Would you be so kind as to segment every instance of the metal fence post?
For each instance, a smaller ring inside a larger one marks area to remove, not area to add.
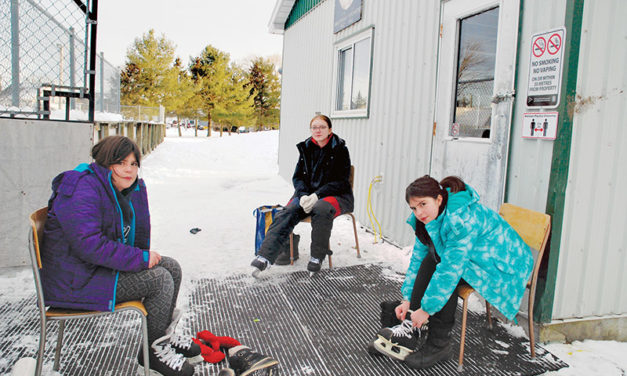
[[[18,107],[20,104],[20,81],[19,58],[19,0],[11,0],[11,33],[12,55],[11,63],[12,61],[12,105]]]
[[[76,86],[75,79],[75,47],[74,43],[75,35],[75,30],[72,26],[69,29],[69,73],[70,77],[69,78],[70,86],[74,88]],[[70,101],[70,108],[75,110],[75,100],[73,97]]]
[[[100,111],[104,113],[104,52],[101,51],[100,56]]]

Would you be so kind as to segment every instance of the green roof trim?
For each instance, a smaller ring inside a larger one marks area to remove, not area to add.
[[[580,47],[580,41],[583,18],[584,0],[568,0],[566,6],[565,23],[566,31],[562,85],[562,93],[559,105],[557,109],[559,113],[558,127],[559,133],[554,143],[546,211],[552,218],[552,230],[548,260],[548,269],[544,286],[537,285],[538,290],[536,297],[536,311],[535,315],[539,322],[550,322],[552,318],[558,262],[560,251],[563,225],[566,190],[568,178],[572,138],[573,118],[572,106],[575,100],[576,95],[577,77]]]
[[[286,21],[284,29],[286,30],[300,19],[321,2],[324,0],[297,0],[294,5]]]

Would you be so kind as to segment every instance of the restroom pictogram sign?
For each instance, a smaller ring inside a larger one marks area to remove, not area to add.
[[[561,28],[552,30],[531,36],[530,51],[529,75],[527,91],[527,107],[550,108],[555,108],[559,104],[561,87],[561,81],[563,62],[563,50],[562,46],[565,34],[565,28]]]

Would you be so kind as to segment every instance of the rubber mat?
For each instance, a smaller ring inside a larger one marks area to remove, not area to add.
[[[464,370],[461,374],[457,372],[457,353],[459,349],[460,309],[452,336],[454,345],[452,358],[427,370],[411,370],[402,363],[382,356],[371,356],[365,350],[379,328],[379,301],[398,298],[402,277],[376,265],[363,265],[344,268],[324,269],[312,278],[304,271],[258,281],[248,276],[234,276],[223,280],[207,279],[196,280],[189,301],[187,320],[191,331],[209,330],[217,335],[228,335],[259,352],[276,358],[281,363],[273,375],[294,376],[439,375],[535,375],[568,366],[537,344],[535,361],[530,359],[528,339],[513,337],[503,326],[497,324],[492,331],[485,328],[485,317],[469,311]],[[70,322],[66,326],[59,373],[63,375],[132,375],[136,373],[136,359],[141,339],[141,320],[134,313],[120,313],[112,315]],[[0,374],[9,373],[13,364],[21,357],[34,356],[39,342],[39,320],[34,297],[17,302],[0,300],[0,320],[13,324],[0,326]],[[44,371],[52,369],[58,326],[54,323],[48,327]],[[224,361],[217,365],[205,363],[196,366],[196,375],[216,375],[219,369],[229,365]]]
[[[456,325],[453,331],[454,353],[451,359],[426,370],[412,370],[400,362],[381,356],[368,355],[366,348],[380,327],[379,318],[379,303],[384,300],[399,299],[401,277],[376,265],[362,265],[344,268],[324,269],[313,277],[304,271],[282,277],[257,281],[248,276],[235,277],[220,281],[207,279],[199,281],[192,297],[190,307],[198,329],[207,329],[218,335],[232,336],[257,351],[280,360],[279,374],[288,376],[413,375],[459,375],[457,368],[461,314],[461,304],[458,308]],[[526,338],[514,338],[503,326],[496,324],[492,331],[486,328],[484,315],[469,312],[463,375],[535,375],[568,366],[540,346],[536,347],[537,357],[533,361],[530,357],[529,342]]]

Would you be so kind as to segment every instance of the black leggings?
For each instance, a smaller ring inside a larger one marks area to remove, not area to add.
[[[165,335],[166,330],[172,320],[173,311],[175,307],[182,278],[181,268],[178,262],[170,257],[162,256],[160,262],[152,268],[138,272],[120,272],[119,274],[116,292],[116,303],[134,300],[142,300],[148,313],[147,320],[149,345],[157,339]]]
[[[421,265],[418,271],[412,292],[410,303],[410,310],[415,310],[419,309],[422,298],[436,268],[437,263],[432,254],[427,254],[423,260]],[[457,289],[455,289],[447,302],[441,310],[429,317],[429,329],[438,328],[448,332],[451,330],[455,322],[455,315],[458,297]],[[457,284],[467,284],[463,279]]]

